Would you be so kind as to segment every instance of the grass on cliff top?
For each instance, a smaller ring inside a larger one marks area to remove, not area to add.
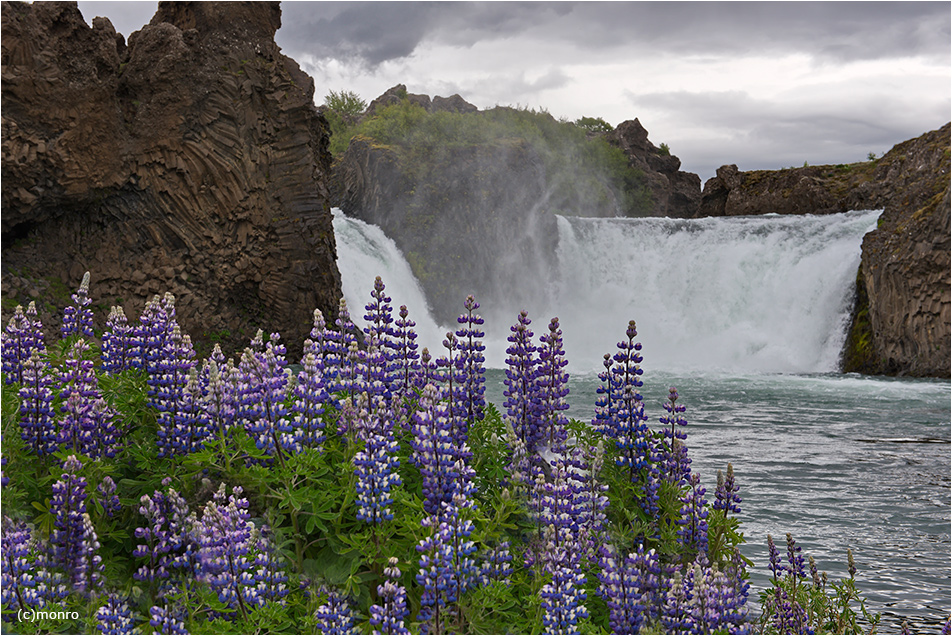
[[[523,108],[500,107],[475,113],[429,112],[405,100],[401,103],[378,109],[373,115],[352,126],[343,125],[343,118],[335,128],[330,147],[335,157],[342,156],[352,138],[359,135],[394,150],[400,158],[402,171],[413,182],[425,181],[447,161],[462,152],[476,148],[523,143],[540,160],[545,172],[552,210],[564,214],[578,214],[580,210],[608,206],[617,214],[638,215],[651,209],[652,201],[644,173],[629,166],[626,154],[599,136],[589,136],[585,129],[568,122],[559,121],[546,112]]]

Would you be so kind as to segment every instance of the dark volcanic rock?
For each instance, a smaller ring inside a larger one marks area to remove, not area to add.
[[[37,294],[59,325],[59,311],[87,269],[92,273],[91,295],[95,305],[122,304],[128,315],[137,316],[150,296],[169,291],[176,296],[179,322],[195,338],[222,338],[231,346],[243,346],[257,327],[281,332],[294,352],[310,327],[314,307],[334,316],[341,289],[327,188],[330,161],[327,123],[313,106],[313,82],[293,61],[281,54],[273,39],[282,15],[276,2],[161,2],[151,23],[129,37],[128,47],[106,19],[97,18],[89,28],[74,3],[2,3],[2,259],[4,310]]]
[[[701,198],[700,179],[696,174],[679,171],[681,163],[677,157],[663,152],[648,140],[648,134],[637,118],[620,124],[607,137],[608,141],[622,149],[628,157],[630,167],[644,172],[654,203],[649,215],[677,218],[691,218],[699,207]]]
[[[950,151],[949,124],[941,129],[898,145],[884,157],[892,159],[885,168],[885,188],[889,197],[877,228],[864,237],[860,273],[858,279],[859,297],[845,354],[844,370],[878,374],[907,374],[917,376],[950,377],[952,307],[950,269]],[[863,295],[867,298],[867,306],[862,303]]]
[[[379,108],[400,103],[404,99],[423,108],[426,112],[442,112],[472,113],[479,111],[476,106],[467,102],[459,95],[455,94],[447,98],[437,96],[432,99],[427,95],[408,93],[405,85],[399,84],[387,90],[380,96],[372,101],[365,111],[364,116],[372,116]]]

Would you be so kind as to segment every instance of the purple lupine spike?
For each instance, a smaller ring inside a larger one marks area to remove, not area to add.
[[[202,417],[206,423],[209,437],[224,443],[229,439],[236,415],[234,385],[229,376],[234,369],[233,365],[229,366],[227,362],[223,365],[218,360],[214,354],[203,364],[202,375],[202,384],[206,387],[201,402]],[[216,349],[220,355],[220,349],[217,344]]]
[[[394,357],[396,346],[394,339],[394,332],[391,302],[391,297],[386,294],[384,284],[380,276],[376,276],[374,285],[374,289],[371,293],[371,302],[364,306],[367,312],[364,316],[364,320],[368,322],[368,326],[364,328],[368,350],[375,349],[377,355],[370,366],[371,377],[366,378],[369,383],[379,381],[382,385],[383,392],[373,391],[385,395],[390,399],[395,370]]]
[[[464,302],[465,313],[458,317],[457,322],[461,327],[454,333],[458,337],[460,354],[457,359],[458,371],[458,381],[460,385],[460,407],[461,413],[470,427],[483,418],[485,405],[485,358],[484,354],[485,346],[482,340],[485,336],[483,329],[484,319],[476,313],[480,306],[473,295],[469,295]]]
[[[425,387],[416,412],[413,417],[412,461],[420,468],[424,501],[424,509],[428,515],[440,515],[444,505],[453,502],[455,495],[468,496],[472,490],[472,479],[473,469],[465,463],[470,451],[466,445],[458,446],[454,443],[450,428],[449,409],[445,403],[440,401],[438,388],[431,384]]]
[[[188,335],[182,333],[178,324],[173,324],[171,333],[165,341],[161,357],[152,364],[148,380],[150,387],[151,404],[158,409],[158,426],[157,443],[159,450],[159,457],[171,457],[190,453],[194,451],[194,444],[190,434],[193,422],[185,421],[189,419],[188,409],[194,420],[194,396],[186,397],[186,391],[191,373],[195,366],[195,353]]]
[[[225,487],[223,483],[211,501],[205,506],[198,529],[199,557],[202,567],[202,578],[218,595],[220,601],[228,605],[233,612],[239,612],[245,620],[255,601],[257,587],[252,569],[253,561],[251,555],[254,545],[254,524],[249,521],[248,502],[242,495],[242,488],[235,486],[232,494],[225,501]]]
[[[325,388],[324,380],[318,356],[314,351],[306,351],[301,363],[303,368],[298,374],[296,383],[293,389],[294,400],[291,407],[293,425],[300,433],[301,443],[304,447],[320,449],[325,438],[324,404],[328,402],[329,396]]]
[[[620,557],[609,547],[602,547],[600,559],[600,570],[598,576],[600,583],[598,593],[605,599],[609,612],[609,626],[614,634],[638,634],[645,621],[645,604],[642,599],[644,593],[638,586],[641,576],[636,561],[635,554],[629,554],[625,557]]]
[[[358,519],[374,526],[394,518],[390,508],[394,501],[391,491],[402,483],[398,470],[400,461],[397,457],[399,445],[392,435],[385,435],[374,432],[367,439],[365,448],[357,452],[353,460],[355,467]]]
[[[113,594],[108,594],[102,606],[97,609],[96,616],[98,631],[103,634],[133,634],[134,623],[130,607],[127,600]]]
[[[88,297],[90,278],[90,274],[87,270],[84,275],[79,289],[71,296],[73,304],[65,308],[61,335],[63,339],[75,335],[79,335],[85,338],[94,338],[93,325],[93,313],[89,306],[92,300]]]
[[[258,550],[254,560],[256,568],[254,579],[257,585],[257,593],[256,600],[259,605],[272,604],[286,605],[286,597],[290,591],[287,584],[289,578],[285,570],[285,566],[270,538],[270,529],[266,526],[261,526],[257,544]]]
[[[35,303],[31,302],[25,314],[22,307],[17,305],[13,316],[0,336],[2,343],[2,369],[5,375],[5,384],[23,384],[23,378],[24,366],[34,353],[43,354],[45,350],[41,323],[35,319],[36,314]]]
[[[388,565],[384,570],[386,581],[377,587],[378,597],[382,605],[376,603],[370,607],[370,624],[374,626],[374,634],[400,635],[411,633],[405,626],[404,621],[409,612],[406,599],[407,595],[406,590],[399,582],[401,573],[398,567],[398,560],[394,557],[389,557]]]
[[[503,541],[497,545],[489,548],[483,553],[481,561],[479,580],[481,585],[485,586],[497,581],[505,585],[508,585],[510,577],[514,571],[512,564],[512,555],[510,551],[510,541]]]
[[[15,522],[4,516],[0,533],[2,548],[0,552],[0,568],[2,568],[2,584],[0,588],[2,592],[2,604],[5,609],[27,610],[43,606],[43,600],[37,591],[37,582],[33,573],[34,568],[31,557],[34,543],[30,528],[23,522]]]
[[[138,324],[133,327],[132,346],[132,364],[134,368],[144,369],[150,376],[154,371],[154,366],[163,354],[166,342],[171,332],[170,318],[164,308],[162,299],[156,294],[147,303],[139,318]]]
[[[713,504],[713,510],[724,510],[726,514],[731,512],[738,514],[742,511],[739,504],[743,501],[739,494],[739,485],[736,483],[732,464],[728,463],[726,478],[720,470],[718,470],[717,487],[715,493],[715,500]]]
[[[113,457],[120,446],[120,433],[115,422],[116,414],[101,397],[92,361],[85,359],[84,354],[90,349],[84,339],[79,339],[69,348],[65,362],[59,378],[63,403],[60,409],[64,416],[60,422],[60,429],[57,435],[57,444],[92,458]]]
[[[49,371],[45,360],[38,351],[34,350],[24,366],[21,387],[18,392],[20,399],[20,417],[21,437],[32,451],[41,456],[53,453],[56,448],[57,435],[53,402],[53,391],[51,387],[55,384],[55,379]]]
[[[658,418],[663,428],[661,432],[662,438],[656,449],[656,462],[659,467],[661,478],[679,485],[687,483],[691,471],[690,466],[691,460],[688,456],[687,447],[684,441],[688,436],[680,427],[687,426],[687,421],[682,414],[686,411],[686,406],[677,403],[679,396],[675,387],[670,387],[668,399],[663,406],[668,414]]]
[[[188,454],[199,451],[204,447],[204,443],[211,433],[206,415],[203,406],[205,396],[200,385],[198,369],[192,366],[188,372],[188,376],[174,420],[172,438],[178,446],[178,454]]]
[[[285,404],[288,388],[288,379],[285,347],[278,343],[279,334],[272,334],[267,346],[260,345],[261,352],[254,351],[259,346],[254,344],[245,350],[240,363],[241,377],[239,389],[240,408],[239,413],[246,430],[259,449],[274,457],[283,465],[287,454],[299,451],[300,441],[293,436],[294,428],[287,416],[289,412]],[[261,339],[260,329],[256,341]]]
[[[679,543],[689,550],[698,554],[706,554],[708,545],[708,525],[707,518],[709,514],[706,506],[707,502],[704,496],[707,490],[700,484],[700,477],[697,473],[693,473],[689,480],[687,493],[681,498],[682,506],[680,512],[681,516],[677,523],[680,527],[677,532]]]
[[[469,506],[461,494],[452,502],[444,505],[439,516],[434,515],[425,518],[420,524],[431,529],[431,534],[420,541],[416,549],[420,552],[419,569],[416,580],[424,588],[420,599],[421,607],[418,620],[427,624],[428,633],[442,633],[441,627],[457,613],[457,605],[463,593],[476,582],[478,571],[473,555],[476,550],[475,543],[470,539],[474,526],[471,520],[460,518],[460,505]]]
[[[441,380],[441,375],[437,366],[432,358],[428,348],[424,347],[421,352],[420,357],[420,368],[415,381],[415,388],[421,391],[429,384],[437,385]]]
[[[533,332],[528,328],[531,322],[526,311],[521,311],[516,324],[510,328],[512,333],[507,339],[511,344],[507,349],[507,378],[505,382],[507,388],[504,392],[508,418],[516,434],[525,444],[527,454],[533,461],[542,439],[539,420],[538,387],[536,380],[538,363],[537,348],[532,341]]]
[[[171,576],[170,566],[172,558],[170,554],[174,547],[174,540],[168,528],[169,519],[165,496],[159,491],[155,491],[153,496],[143,495],[140,500],[139,512],[146,520],[148,524],[135,528],[134,536],[143,543],[138,543],[132,554],[136,558],[147,560],[133,575],[135,579],[148,585],[151,599],[155,601],[166,596],[170,588],[168,582]]]
[[[593,561],[599,547],[607,542],[607,519],[606,510],[609,504],[607,493],[609,486],[599,481],[599,474],[602,470],[604,459],[604,448],[603,441],[599,440],[596,446],[581,449],[583,457],[579,477],[580,487],[576,493],[576,508],[578,512],[579,542],[585,558]]]
[[[789,572],[794,576],[798,578],[805,578],[805,560],[801,553],[801,549],[794,540],[791,533],[786,533],[787,552],[788,562],[790,563]]]
[[[660,620],[670,633],[744,633],[747,624],[746,587],[738,587],[732,573],[719,571],[700,559],[690,566],[683,577],[676,577],[667,595],[665,610]]]
[[[583,603],[588,595],[584,592],[585,576],[575,564],[571,565],[557,565],[552,575],[551,581],[543,585],[539,593],[543,612],[543,625],[545,633],[554,634],[579,634],[577,625],[580,620],[588,617],[588,611]]]
[[[117,487],[111,476],[104,476],[97,489],[98,500],[102,506],[107,517],[111,518],[118,515],[122,508],[121,503],[117,494]]]
[[[149,611],[150,615],[150,624],[154,629],[153,634],[173,635],[184,634],[188,633],[183,619],[175,609],[164,606],[152,606]]]
[[[644,412],[643,398],[638,391],[643,384],[640,378],[642,371],[639,365],[642,360],[640,343],[636,342],[637,332],[635,322],[630,320],[626,333],[626,340],[616,344],[618,350],[611,359],[613,363],[609,368],[609,359],[605,359],[606,369],[603,382],[609,382],[598,390],[603,397],[593,425],[614,439],[616,448],[616,464],[628,467],[631,480],[636,481],[639,471],[648,467],[650,456],[650,432],[646,424],[647,417]]]
[[[540,405],[539,422],[542,443],[554,449],[561,449],[567,437],[566,428],[568,419],[563,412],[570,407],[566,399],[569,393],[568,382],[569,376],[563,369],[568,364],[563,347],[562,334],[557,316],[550,320],[547,333],[540,336],[541,345],[538,350],[539,362],[537,373],[538,397]]]
[[[351,390],[348,382],[354,376],[343,377],[344,371],[348,364],[348,354],[351,348],[351,344],[356,342],[355,332],[356,328],[351,320],[346,301],[342,296],[339,303],[338,318],[334,321],[339,330],[327,330],[325,336],[326,347],[324,359],[326,373],[325,377],[328,393],[334,393]]]
[[[468,431],[469,425],[464,404],[465,399],[458,369],[461,353],[456,335],[452,332],[447,332],[446,337],[442,343],[447,352],[446,357],[438,358],[436,362],[438,368],[442,370],[441,374],[445,381],[444,393],[449,405],[449,424],[451,436],[457,446],[463,446],[468,440]]]
[[[331,588],[325,588],[321,592],[326,598],[325,602],[321,604],[315,612],[316,626],[319,633],[328,635],[347,634],[353,633],[355,621],[350,600],[346,596]]]
[[[411,391],[414,386],[415,379],[420,372],[419,353],[417,353],[418,345],[415,341],[418,337],[414,330],[416,323],[409,319],[409,313],[406,305],[401,305],[399,310],[398,317],[394,323],[394,337],[396,345],[395,356],[398,371],[394,387],[395,392],[403,395],[407,398],[411,395]]]
[[[101,354],[103,370],[109,373],[118,373],[134,366],[135,330],[128,322],[127,318],[121,306],[112,306],[106,324],[106,329],[103,335],[102,349]]]
[[[774,585],[777,586],[777,582],[783,575],[786,569],[780,562],[780,557],[774,542],[772,535],[768,532],[767,539],[769,558],[769,569],[771,570],[774,581]]]
[[[548,540],[552,546],[561,550],[563,555],[577,562],[583,550],[578,540],[579,524],[582,513],[578,506],[580,502],[578,495],[583,487],[576,463],[572,458],[563,455],[558,457],[552,468],[552,480],[542,483],[541,501],[539,503],[539,520],[541,527],[549,530]]]
[[[74,588],[86,593],[100,584],[101,559],[96,553],[98,543],[86,510],[86,479],[78,475],[82,468],[82,463],[72,454],[64,461],[62,478],[53,485],[53,496],[50,502],[50,512],[54,519],[50,541],[53,563],[65,572]]]

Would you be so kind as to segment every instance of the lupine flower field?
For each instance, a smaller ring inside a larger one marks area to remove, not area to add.
[[[394,308],[379,277],[370,293],[359,330],[343,300],[333,326],[317,310],[301,360],[288,361],[280,335],[259,333],[244,351],[229,357],[218,346],[202,361],[177,323],[173,296],[153,297],[134,322],[114,306],[100,335],[94,331],[87,274],[64,314],[60,340],[46,343],[35,307],[18,308],[2,335],[3,400],[2,601],[4,631],[24,633],[527,633],[860,633],[878,624],[858,593],[851,553],[849,579],[829,581],[789,534],[778,547],[769,536],[771,585],[753,592],[747,581],[748,563],[740,552],[743,478],[728,464],[708,484],[690,467],[688,411],[673,386],[661,413],[647,413],[640,391],[643,372],[635,322],[620,326],[617,350],[606,354],[590,422],[567,419],[568,374],[558,318],[538,324],[522,311],[510,329],[504,405],[485,402],[484,333],[475,298],[465,298],[456,331],[432,349],[420,346],[407,307]]]

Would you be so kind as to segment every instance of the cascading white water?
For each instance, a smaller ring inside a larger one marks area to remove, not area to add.
[[[845,336],[863,235],[875,227],[880,210],[820,216],[761,216],[685,220],[663,219],[602,219],[560,218],[560,279],[553,309],[558,308],[570,358],[581,368],[593,368],[624,332],[628,319],[636,320],[647,366],[672,370],[726,370],[738,372],[823,372],[835,370]]]
[[[353,321],[359,326],[363,326],[364,307],[371,300],[370,293],[373,289],[376,276],[381,277],[392,300],[395,320],[401,304],[407,306],[410,319],[417,323],[415,329],[420,347],[428,346],[435,353],[434,347],[439,347],[447,330],[438,327],[430,312],[425,295],[405,258],[393,241],[379,227],[345,216],[338,208],[333,208],[333,221],[338,253],[338,266],[341,272],[343,294]]]
[[[631,318],[637,322],[646,368],[678,371],[813,373],[835,370],[845,334],[863,235],[875,227],[878,210],[819,216],[763,216],[688,220],[559,218],[559,268],[548,281],[521,281],[518,271],[500,284],[517,291],[522,287],[543,285],[548,292],[544,306],[480,308],[487,322],[487,365],[504,366],[506,337],[519,309],[529,309],[535,333],[542,334],[551,316],[559,316],[571,371],[600,371],[603,353],[613,353]],[[418,324],[419,342],[436,353],[445,334],[428,313],[423,293],[396,245],[377,228],[334,212],[343,291],[356,321],[368,299],[376,274],[383,278],[395,307],[405,303]]]

